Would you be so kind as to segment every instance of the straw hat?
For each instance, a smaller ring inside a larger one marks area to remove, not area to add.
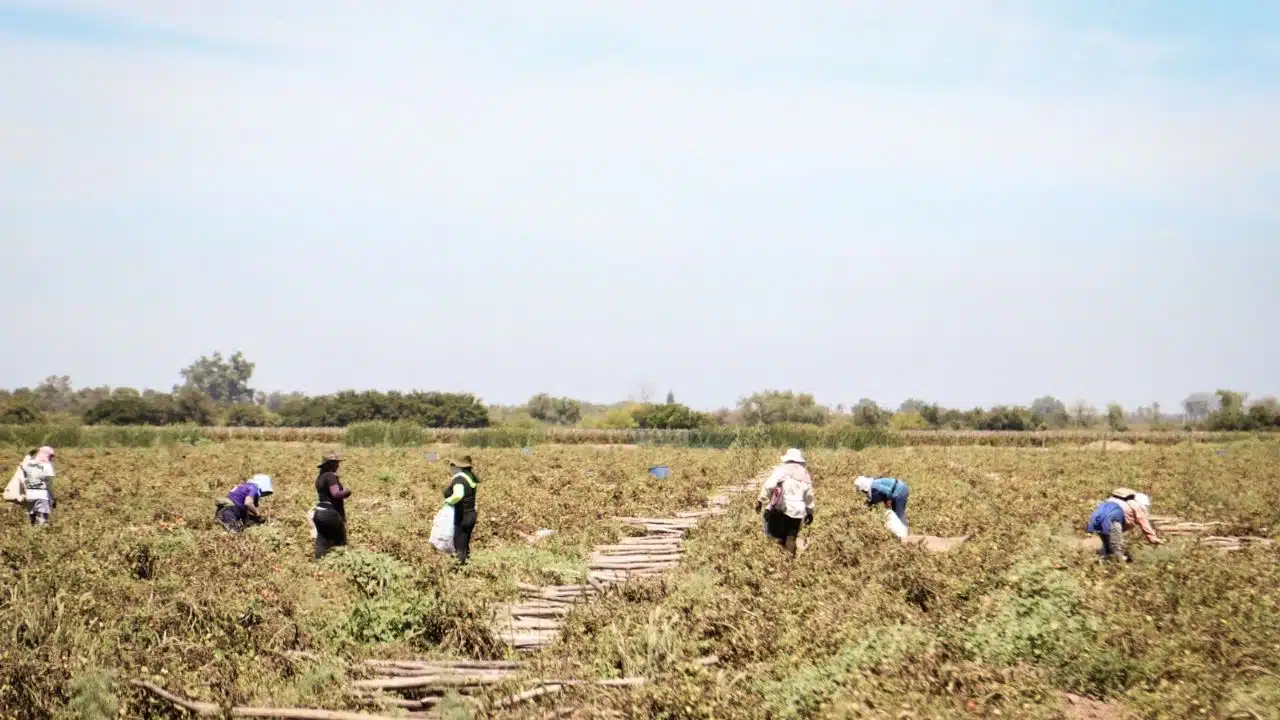
[[[1127,500],[1133,499],[1137,495],[1136,491],[1126,487],[1118,487],[1112,493],[1112,497]]]
[[[791,448],[782,456],[781,461],[783,463],[796,463],[804,465],[806,462],[801,450],[795,448]]]
[[[472,469],[472,459],[470,455],[466,455],[452,459],[448,462],[453,466],[460,469]]]
[[[334,463],[338,463],[342,462],[342,458],[337,452],[330,452],[324,456],[319,466],[322,467],[327,464]]]

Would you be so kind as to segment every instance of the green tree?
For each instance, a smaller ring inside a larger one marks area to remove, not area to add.
[[[1112,402],[1108,406],[1108,425],[1111,430],[1117,432],[1125,432],[1129,430],[1124,409],[1120,404]]]
[[[1093,427],[1097,422],[1097,412],[1094,406],[1083,400],[1079,400],[1072,406],[1072,421],[1075,426],[1082,428],[1086,428]]]
[[[825,424],[828,418],[828,410],[818,405],[812,395],[807,393],[798,394],[791,391],[782,391],[769,390],[759,392],[741,400],[739,404],[744,423],[748,425],[767,425],[780,423]]]
[[[173,409],[169,417],[169,422],[176,423],[191,423],[205,426],[215,424],[217,410],[216,406],[208,396],[196,388],[187,387],[178,390],[172,394],[172,403]]]
[[[227,425],[233,427],[265,427],[270,425],[268,412],[263,405],[252,403],[236,403],[229,408],[227,415]]]
[[[158,409],[155,403],[146,399],[139,393],[131,388],[117,388],[111,395],[84,413],[84,423],[92,425],[163,425],[169,421],[165,408]]]
[[[659,405],[648,404],[640,406],[634,410],[633,415],[638,426],[644,429],[694,429],[710,425],[713,421],[707,416],[679,403],[671,403]]]
[[[248,384],[256,367],[238,351],[225,360],[219,351],[208,357],[203,356],[191,365],[180,371],[184,381],[184,387],[195,387],[217,403],[228,404],[239,402],[253,402],[255,394]]]
[[[582,418],[582,405],[579,401],[565,397],[553,397],[545,393],[540,393],[530,399],[527,406],[528,413],[534,419],[558,425],[571,425],[576,423]]]
[[[20,397],[10,397],[0,408],[0,425],[19,425],[38,424],[44,422],[44,415],[36,404],[29,399]]]
[[[69,376],[49,376],[36,387],[34,392],[36,404],[41,411],[52,413],[70,413],[75,412],[77,408],[76,395]]]
[[[901,403],[898,410],[899,413],[921,413],[929,405],[925,401],[917,398],[909,398]]]
[[[1042,424],[1052,428],[1065,428],[1070,422],[1070,417],[1064,403],[1053,396],[1046,396],[1035,399],[1030,406],[1030,411],[1037,424]]]
[[[1247,424],[1244,406],[1248,394],[1221,389],[1215,393],[1218,399],[1218,408],[1210,413],[1207,419],[1211,429],[1218,430],[1242,430],[1247,429]]]
[[[883,409],[874,401],[868,398],[863,398],[852,408],[852,420],[854,424],[863,427],[881,427],[889,424],[891,413]]]
[[[1004,406],[997,406],[982,414],[981,418],[976,421],[977,429],[984,430],[1019,431],[1034,429],[1034,425],[1030,411],[1020,407]]]
[[[1280,404],[1275,397],[1266,397],[1254,403],[1248,408],[1247,417],[1251,429],[1264,430],[1280,427]]]

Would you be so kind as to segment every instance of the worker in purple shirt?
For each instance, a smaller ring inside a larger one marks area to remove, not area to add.
[[[247,481],[238,485],[230,491],[226,497],[218,501],[215,518],[229,531],[237,534],[248,524],[261,524],[265,519],[261,511],[260,499],[273,493],[272,481],[269,475],[256,474]]]

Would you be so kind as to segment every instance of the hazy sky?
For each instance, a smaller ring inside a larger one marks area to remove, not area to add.
[[[179,368],[203,353],[241,349],[258,365],[257,388],[325,392],[346,388],[471,390],[491,402],[519,402],[538,390],[607,402],[635,393],[643,381],[697,407],[717,407],[764,387],[811,391],[826,405],[870,397],[890,406],[911,395],[955,405],[1027,402],[1039,395],[1173,406],[1191,391],[1230,387],[1257,394],[1280,393],[1280,2],[1172,0],[1025,2],[946,0],[635,1],[49,0],[23,5],[0,0],[0,238],[10,273],[0,304],[0,386],[33,385],[54,372],[83,385],[171,386]]]

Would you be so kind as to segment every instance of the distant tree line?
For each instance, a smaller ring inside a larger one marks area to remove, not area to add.
[[[1027,405],[1002,405],[989,408],[954,409],[916,398],[908,399],[894,411],[866,398],[850,405],[823,406],[811,394],[786,390],[765,390],[742,398],[735,407],[704,413],[677,402],[671,391],[661,403],[651,401],[647,390],[640,400],[602,406],[541,392],[517,407],[488,406],[467,393],[350,391],[314,396],[297,393],[263,393],[249,386],[256,366],[238,352],[226,357],[219,353],[200,358],[179,372],[182,382],[169,392],[128,388],[74,388],[70,376],[51,376],[34,388],[0,390],[0,425],[79,423],[94,425],[222,425],[236,427],[341,427],[367,421],[408,422],[431,428],[452,428],[570,426],[599,429],[660,429],[705,430],[728,426],[754,427],[844,424],[863,428],[1025,431],[1101,427],[1123,433],[1135,424],[1154,430],[1175,428],[1232,431],[1280,430],[1280,406],[1273,396],[1249,402],[1247,394],[1228,390],[1192,394],[1183,402],[1182,415],[1166,415],[1157,402],[1130,412],[1113,402],[1102,412],[1083,400],[1069,405],[1051,395],[1037,398]]]

